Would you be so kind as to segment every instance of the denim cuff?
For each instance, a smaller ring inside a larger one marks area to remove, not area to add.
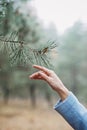
[[[70,92],[67,98],[64,100],[62,101],[60,98],[58,101],[54,106],[53,108],[57,111],[61,113],[61,112],[65,112],[69,110],[67,109],[71,109],[70,108],[74,103],[75,102],[79,101],[78,100],[74,95],[72,92]]]
[[[87,130],[87,110],[78,100],[74,95],[72,92],[70,92],[67,98],[63,101],[61,99],[55,104],[54,109],[59,113],[61,113],[59,114],[63,116],[61,117],[65,117],[64,118],[72,127],[73,128],[76,130]]]

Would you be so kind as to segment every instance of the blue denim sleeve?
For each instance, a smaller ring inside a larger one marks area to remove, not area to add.
[[[62,115],[67,122],[71,125],[74,130],[87,130],[87,110],[78,100],[72,92],[70,92],[69,96],[63,101],[59,100],[54,107],[55,110]]]

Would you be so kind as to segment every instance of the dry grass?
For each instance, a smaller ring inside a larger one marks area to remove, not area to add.
[[[12,103],[12,102],[8,105],[6,105],[0,104],[0,130],[73,130],[65,121],[58,113],[57,115],[57,112],[52,109],[54,108],[50,108],[46,105],[43,105],[43,107],[41,102],[40,104],[41,106],[34,109],[31,109],[33,108],[29,106],[27,100],[26,102],[22,103],[24,102],[20,103],[16,102]]]

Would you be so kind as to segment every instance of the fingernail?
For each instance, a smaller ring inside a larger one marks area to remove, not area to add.
[[[28,77],[32,79],[32,76],[30,76]]]

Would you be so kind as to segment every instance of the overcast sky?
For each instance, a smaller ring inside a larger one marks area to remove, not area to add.
[[[63,33],[67,28],[73,25],[76,21],[80,20],[84,22],[85,23],[87,23],[87,0],[34,0],[33,5],[34,6],[35,6],[37,13],[38,17],[40,17],[40,18],[43,22],[46,26],[47,25],[51,22],[54,22],[56,26],[59,33]]]

